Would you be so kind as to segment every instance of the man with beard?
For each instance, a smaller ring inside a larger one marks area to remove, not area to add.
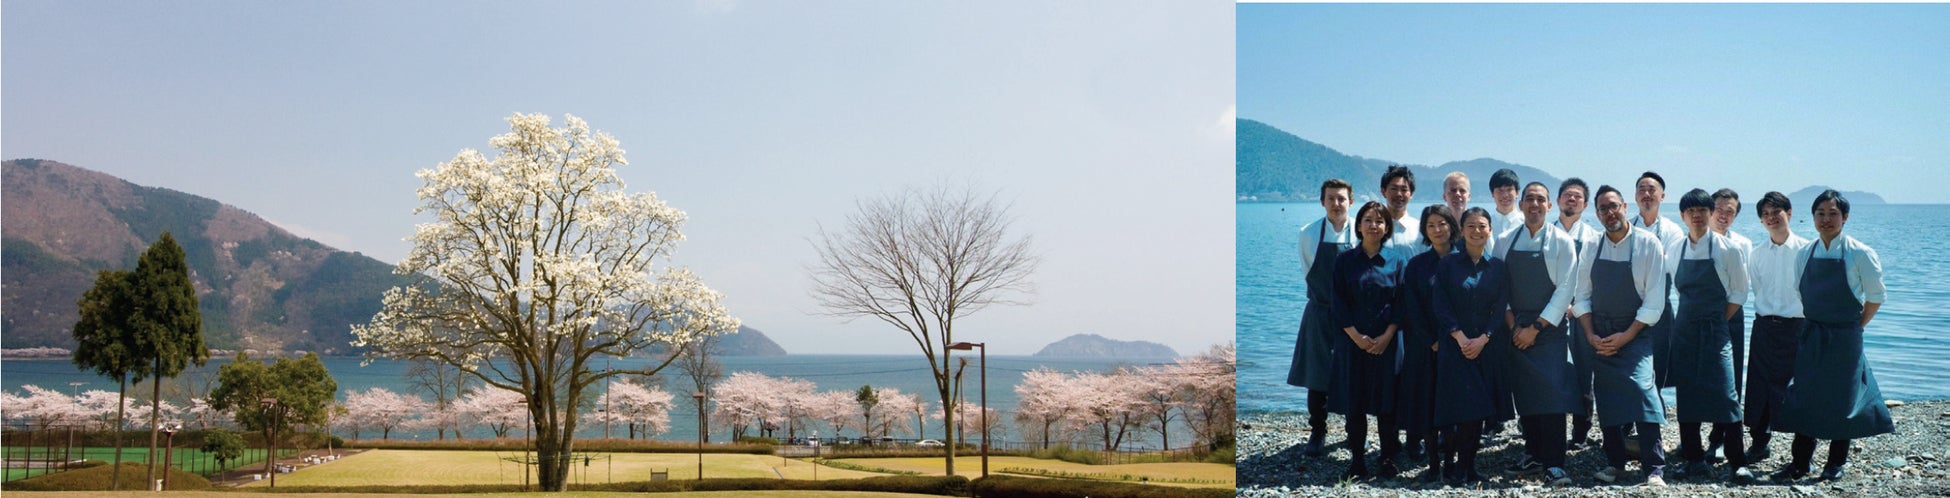
[[[1660,425],[1664,420],[1664,405],[1654,381],[1651,341],[1641,335],[1661,320],[1667,303],[1663,295],[1666,278],[1663,247],[1651,232],[1626,224],[1626,204],[1617,189],[1601,185],[1595,198],[1597,215],[1607,231],[1579,259],[1577,294],[1572,307],[1586,332],[1583,339],[1593,347],[1593,391],[1604,451],[1609,466],[1594,475],[1597,480],[1610,483],[1621,478],[1629,456],[1625,440],[1628,427],[1636,426],[1640,462],[1648,486],[1663,486],[1664,453],[1660,441]]]

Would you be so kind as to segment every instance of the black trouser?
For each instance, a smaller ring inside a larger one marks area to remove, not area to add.
[[[1521,433],[1525,440],[1525,450],[1533,459],[1547,467],[1564,467],[1567,442],[1565,431],[1567,420],[1565,414],[1521,415],[1519,422]]]
[[[1810,468],[1812,457],[1818,441],[1813,437],[1796,434],[1792,443],[1790,468],[1805,471]],[[1824,468],[1836,468],[1845,465],[1848,459],[1851,440],[1847,439],[1831,440],[1829,447],[1828,459]]]
[[[1453,454],[1458,458],[1450,468],[1450,476],[1459,478],[1476,472],[1475,463],[1476,455],[1481,446],[1481,438],[1484,426],[1484,421],[1472,421],[1443,428],[1441,439],[1448,443],[1441,451],[1444,455],[1441,460],[1447,462],[1447,456]]]
[[[1727,439],[1726,443],[1722,448],[1722,453],[1731,467],[1746,467],[1742,445],[1742,438],[1738,422],[1711,423],[1713,432],[1724,434]],[[1704,461],[1706,457],[1705,450],[1701,444],[1700,433],[1702,423],[1694,422],[1686,423],[1679,423],[1681,442],[1680,452],[1683,459],[1690,461]]]
[[[1355,414],[1346,416],[1347,445],[1352,455],[1350,469],[1359,472],[1366,470],[1365,464],[1368,421],[1368,415]],[[1395,418],[1391,415],[1377,415],[1381,437],[1380,459],[1387,460],[1393,458],[1400,450],[1400,441],[1391,435],[1397,432]]]
[[[1636,425],[1640,452],[1640,462],[1646,475],[1663,475],[1663,469],[1666,464],[1660,436],[1660,424],[1639,421]],[[1622,469],[1629,459],[1624,443],[1624,431],[1635,424],[1620,424],[1602,428],[1603,439],[1602,443],[1607,460],[1610,466]]]
[[[1324,439],[1327,432],[1327,426],[1328,412],[1327,407],[1328,395],[1326,390],[1309,389],[1307,393],[1307,408],[1309,416],[1308,420],[1312,433],[1309,442],[1316,443],[1324,443]]]

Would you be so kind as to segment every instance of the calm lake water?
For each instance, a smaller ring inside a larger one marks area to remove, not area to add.
[[[928,363],[918,355],[794,355],[783,357],[723,357],[725,372],[750,371],[776,377],[784,376],[813,382],[821,390],[856,390],[863,385],[898,388],[901,392],[916,394],[932,405],[939,405]],[[1014,388],[1024,373],[1042,367],[1065,372],[1112,370],[1120,366],[1169,363],[1172,359],[1063,359],[1000,355],[988,358],[988,404],[1008,418],[1013,412],[1017,399]],[[6,391],[20,393],[22,384],[67,390],[71,381],[89,382],[80,389],[116,390],[115,381],[78,370],[68,360],[7,360],[0,363],[0,379]],[[362,367],[360,357],[327,357],[322,360],[339,385],[338,398],[343,400],[348,392],[381,387],[401,393],[412,392],[404,379],[407,362],[379,361]],[[671,429],[656,438],[693,442],[697,425],[695,409],[688,397],[689,390],[670,387],[676,382],[689,383],[674,367],[664,370],[665,388],[677,397],[671,416]],[[978,403],[978,363],[972,356],[964,380],[969,404]],[[217,368],[229,359],[213,359],[208,365],[185,372],[184,379],[214,378]],[[941,439],[945,433],[939,420],[930,420],[923,437]],[[392,438],[430,439],[432,431],[394,431]],[[586,437],[601,437],[603,425],[584,422],[578,433]],[[614,360],[615,368],[640,368],[651,360],[640,358]],[[1158,447],[1156,433],[1140,435],[1135,444]],[[1174,446],[1188,441],[1189,431],[1181,427],[1174,429]],[[611,436],[625,438],[625,427],[611,426]],[[729,428],[714,427],[714,441],[725,437]],[[994,437],[1003,440],[1014,438],[1000,430]],[[823,437],[833,433],[815,421]],[[483,429],[469,437],[492,435]],[[913,433],[898,434],[894,437],[914,437]],[[850,429],[843,434],[853,436],[856,431]]]
[[[1943,372],[1950,368],[1950,315],[1946,315],[1944,303],[1950,303],[1950,263],[1926,253],[1934,244],[1950,239],[1950,205],[1854,205],[1845,232],[1876,249],[1883,267],[1889,297],[1867,330],[1866,352],[1884,395],[1894,400],[1950,399],[1950,385]],[[1325,214],[1319,203],[1240,203],[1236,205],[1236,313],[1239,371],[1239,411],[1244,412],[1303,411],[1305,389],[1286,385],[1285,380],[1305,300],[1305,269],[1300,266],[1297,246],[1299,229]],[[1766,232],[1752,212],[1751,200],[1731,229],[1755,240],[1765,240]],[[1815,234],[1810,215],[1797,208],[1792,224],[1794,232],[1811,239]],[[1660,208],[1666,216],[1678,222],[1676,204]],[[1595,212],[1588,208],[1584,217],[1597,228]],[[1412,213],[1427,204],[1415,204]]]

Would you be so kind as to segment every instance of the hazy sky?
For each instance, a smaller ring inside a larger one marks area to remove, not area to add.
[[[620,172],[633,190],[651,190],[691,216],[677,258],[726,295],[733,312],[795,353],[914,353],[907,335],[870,320],[847,324],[816,314],[803,267],[814,258],[808,239],[820,224],[839,225],[858,199],[954,178],[977,183],[1013,202],[1017,230],[1033,235],[1043,258],[1034,306],[990,309],[958,323],[957,340],[988,341],[997,354],[1026,354],[1073,332],[1162,342],[1185,354],[1231,340],[1233,327],[1231,166],[1234,66],[1233,5],[1213,2],[1004,3],[886,2],[347,2],[88,2],[8,0],[4,12],[2,155],[55,160],[231,203],[329,245],[397,263],[415,223],[414,172],[447,160],[466,147],[486,150],[511,113],[575,114],[621,141],[632,164]]]
[[[1769,189],[1787,192],[1815,184],[1876,192],[1891,202],[1950,203],[1950,37],[1950,5],[1243,5],[1238,7],[1238,113],[1349,154],[1422,164],[1492,157],[1598,183],[1628,184],[1646,169],[1659,169],[1673,188],[1729,186],[1755,197]]]

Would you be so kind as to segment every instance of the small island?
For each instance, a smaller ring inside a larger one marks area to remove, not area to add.
[[[1146,341],[1124,341],[1111,339],[1095,334],[1075,334],[1046,346],[1033,355],[1038,357],[1105,358],[1173,358],[1178,356],[1177,352],[1165,345]]]

